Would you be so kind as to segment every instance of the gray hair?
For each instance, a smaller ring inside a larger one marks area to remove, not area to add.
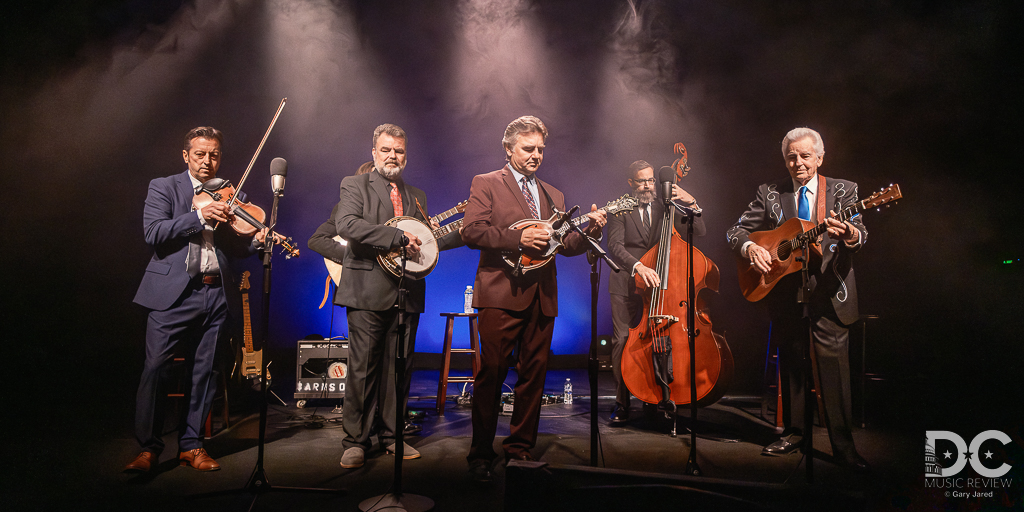
[[[388,123],[380,125],[374,130],[372,144],[374,149],[376,148],[376,144],[381,133],[386,133],[395,138],[399,138],[408,143],[406,132],[400,127],[396,125]]]
[[[191,129],[186,135],[184,141],[184,149],[186,152],[191,150],[192,144],[192,140],[196,138],[204,138],[217,141],[219,146],[223,147],[222,137],[222,133],[218,130],[212,127],[206,126],[202,126]]]
[[[506,129],[502,141],[503,148],[512,148],[518,140],[519,136],[524,133],[540,133],[545,141],[548,135],[548,130],[542,121],[538,117],[526,115],[518,118],[511,122]]]
[[[804,127],[791,129],[783,139],[781,148],[784,158],[786,157],[789,145],[793,142],[809,137],[813,140],[813,148],[817,156],[820,157],[824,154],[824,143],[819,133],[812,129]]]

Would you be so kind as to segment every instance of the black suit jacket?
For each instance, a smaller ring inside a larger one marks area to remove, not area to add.
[[[859,215],[849,221],[861,232],[861,243],[854,247],[847,247],[845,243],[831,239],[826,232],[822,239],[822,257],[820,265],[812,269],[810,278],[812,283],[811,309],[814,316],[821,316],[831,309],[843,324],[849,325],[857,321],[859,316],[855,278],[852,263],[852,255],[861,248],[867,239],[867,232]],[[758,188],[757,194],[737,223],[727,231],[727,241],[736,255],[742,258],[742,248],[752,232],[775,229],[786,221],[797,217],[796,195],[792,180],[788,177],[780,181],[763,184]],[[823,177],[819,175],[819,179],[825,179],[826,189],[823,195],[826,215],[829,209],[837,212],[857,202],[857,183],[846,180]],[[799,287],[799,272],[784,277],[766,298],[771,313],[796,301],[795,289]]]
[[[615,262],[623,268],[621,272],[611,274],[609,278],[609,290],[611,294],[627,296],[635,294],[635,280],[632,275],[632,269],[639,259],[658,243],[665,212],[664,204],[660,198],[656,198],[651,204],[651,227],[648,236],[645,236],[639,207],[623,214],[609,217],[607,226],[608,234],[608,251]],[[703,236],[707,230],[702,217],[696,217],[694,224],[694,236]],[[675,219],[675,230],[684,238],[686,226],[681,215],[676,214]]]
[[[389,309],[397,303],[398,279],[378,264],[377,257],[379,252],[400,246],[402,230],[383,224],[395,216],[387,186],[389,182],[377,172],[373,171],[364,175],[345,177],[341,183],[341,196],[334,219],[337,234],[348,241],[348,248],[343,257],[343,270],[340,283],[336,291],[335,304],[358,309],[381,311]],[[415,204],[417,199],[424,211],[428,211],[425,192],[407,184],[399,183],[399,188],[402,193],[404,215],[427,222]],[[405,279],[407,291],[406,310],[413,313],[422,313],[424,309],[425,280]],[[461,240],[456,232],[438,240],[438,251],[460,246]]]

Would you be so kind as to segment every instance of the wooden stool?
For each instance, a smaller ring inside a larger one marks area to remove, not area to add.
[[[447,386],[449,382],[456,383],[474,383],[474,377],[479,370],[481,363],[477,324],[478,313],[440,313],[440,316],[446,317],[446,331],[442,351],[443,362],[439,377],[436,408],[438,416],[443,416],[445,403],[447,395]],[[449,377],[451,353],[470,353],[474,354],[472,361],[473,376],[467,377]],[[452,348],[453,329],[455,317],[468,317],[469,325],[470,348]]]

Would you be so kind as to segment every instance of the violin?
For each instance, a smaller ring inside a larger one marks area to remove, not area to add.
[[[258,230],[269,229],[264,223],[267,214],[260,207],[249,202],[241,202],[236,199],[237,191],[230,181],[219,178],[212,178],[198,187],[193,198],[193,206],[198,210],[213,202],[223,202],[227,204],[234,218],[229,225],[239,236],[253,236]],[[271,230],[267,236],[267,240],[274,244],[280,244],[285,252],[286,258],[299,257],[299,250],[294,246],[290,237],[285,237]]]
[[[280,235],[264,224],[267,214],[259,207],[251,203],[238,201],[237,196],[249,174],[256,160],[288,99],[283,98],[269,126],[240,181],[237,188],[231,185],[230,181],[219,178],[213,178],[202,184],[196,189],[193,199],[193,206],[197,211],[214,202],[224,202],[228,206],[230,213],[234,216],[229,225],[239,236],[253,236],[258,230],[269,229],[267,240],[272,244],[280,244],[286,255],[286,259],[299,256],[299,250],[294,246],[291,238]]]
[[[622,354],[621,371],[624,383],[633,395],[645,402],[655,404],[667,412],[674,412],[677,404],[707,405],[716,401],[724,394],[724,383],[730,379],[733,368],[731,351],[723,336],[713,332],[703,290],[718,291],[720,273],[716,265],[700,251],[686,243],[674,229],[675,208],[669,207],[661,224],[660,242],[639,259],[641,263],[657,271],[661,284],[650,288],[638,273],[635,277],[637,290],[644,294],[643,320],[631,330]],[[672,164],[677,182],[688,173],[686,148],[681,142],[674,145],[674,152],[683,155]],[[688,272],[692,248],[693,276],[692,287]],[[696,373],[696,387],[691,386],[690,372]],[[694,338],[691,360],[689,337]],[[692,312],[688,306],[692,300],[695,306]]]

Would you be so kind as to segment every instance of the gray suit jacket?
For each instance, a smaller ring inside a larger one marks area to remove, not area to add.
[[[831,239],[826,232],[822,239],[822,258],[820,266],[811,269],[812,294],[811,299],[812,314],[820,316],[830,307],[842,323],[849,325],[857,321],[859,317],[855,279],[851,256],[867,241],[867,232],[859,215],[849,220],[861,233],[861,244],[850,249],[845,243]],[[754,200],[732,228],[727,231],[727,240],[730,247],[737,256],[742,258],[741,251],[751,232],[775,229],[786,221],[797,217],[796,195],[790,177],[782,180],[761,185]],[[857,202],[857,184],[851,181],[818,176],[826,180],[826,188],[824,196],[826,215],[828,210],[839,211]],[[767,296],[769,311],[773,311],[773,303],[786,304],[796,302],[795,289],[799,287],[799,273],[794,273],[784,278]]]
[[[387,186],[389,182],[375,171],[363,175],[346,177],[341,182],[341,196],[334,218],[336,233],[349,242],[348,248],[343,258],[343,271],[334,301],[338,305],[360,309],[376,311],[385,311],[396,304],[398,292],[398,279],[381,267],[376,258],[379,252],[400,246],[401,230],[383,224],[395,216]],[[412,217],[427,222],[416,206],[417,199],[424,211],[428,211],[425,193],[420,189],[399,182],[405,216]],[[424,310],[425,280],[404,279],[408,292],[406,306],[407,312],[420,313]],[[444,250],[463,245],[457,231],[438,240],[438,250]]]

